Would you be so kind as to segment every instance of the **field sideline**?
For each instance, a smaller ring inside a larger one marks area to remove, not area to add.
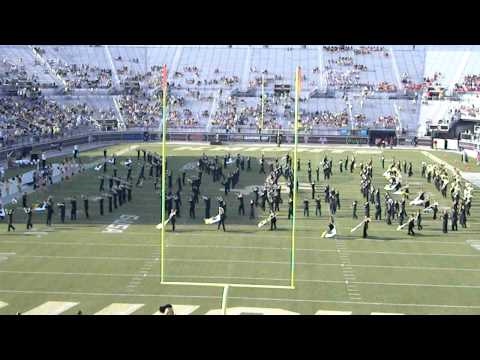
[[[320,311],[338,311],[356,314],[385,313],[418,314],[479,314],[480,310],[480,215],[475,192],[468,229],[443,235],[440,220],[433,221],[430,214],[423,217],[424,230],[411,237],[382,221],[371,222],[368,239],[361,239],[361,231],[349,232],[360,221],[351,219],[351,203],[355,199],[359,202],[358,215],[363,217],[363,199],[359,190],[359,171],[339,173],[338,161],[355,155],[358,164],[373,159],[375,186],[381,188],[382,201],[385,193],[380,158],[382,151],[388,165],[392,159],[412,161],[414,174],[409,180],[412,196],[422,189],[429,192],[442,208],[452,205],[420,177],[420,163],[432,161],[419,150],[334,147],[301,147],[298,155],[302,165],[297,210],[296,284],[295,290],[262,288],[230,288],[228,294],[229,313],[268,313],[254,308],[282,309],[299,314],[314,314]],[[34,214],[34,232],[26,233],[23,211],[19,208],[15,216],[16,233],[7,233],[6,221],[0,222],[0,314],[14,314],[18,312],[75,314],[80,308],[83,313],[155,314],[160,304],[171,303],[182,313],[204,314],[218,312],[222,303],[223,288],[182,285],[160,285],[160,232],[154,228],[160,218],[160,194],[153,192],[153,180],[147,177],[144,186],[133,190],[133,201],[102,217],[98,216],[98,204],[90,202],[91,220],[83,217],[83,204],[79,201],[79,221],[59,224],[57,208],[52,229],[46,227],[43,214]],[[217,231],[216,226],[203,224],[203,201],[196,206],[196,220],[188,220],[187,189],[182,192],[182,215],[177,221],[177,231],[173,234],[169,225],[166,232],[165,269],[166,280],[170,282],[240,283],[289,286],[290,242],[291,226],[286,217],[286,202],[288,194],[284,194],[276,232],[255,225],[264,217],[259,206],[254,221],[248,220],[250,193],[245,196],[246,217],[236,215],[238,203],[234,191],[227,196],[227,234]],[[258,159],[263,151],[267,161],[284,156],[291,148],[249,144],[214,147],[204,144],[177,144],[168,146],[169,164],[173,169],[174,184],[182,166],[194,164],[202,153],[222,156],[227,152],[252,157],[252,172],[241,172],[238,188],[249,192],[251,186],[263,184],[264,176],[258,173]],[[317,218],[307,182],[306,163],[311,159],[313,170],[325,155],[333,160],[333,175],[329,184],[340,191],[341,208],[336,217],[338,236],[334,239],[319,238],[328,223],[328,205],[323,202],[323,172],[316,190],[322,198],[322,216]],[[98,195],[99,173],[89,170],[69,181],[51,187],[54,200],[81,194]],[[118,160],[137,159],[132,145],[161,153],[161,143],[139,143],[109,147],[109,153],[126,151]],[[221,195],[223,188],[204,173],[201,191],[208,192],[212,200],[212,213],[216,212],[215,196]],[[121,233],[105,233],[105,229],[123,215],[130,215],[133,220]],[[102,158],[102,148],[81,154],[91,162]],[[456,166],[454,154],[431,151],[435,156]],[[302,202],[304,198],[310,199],[310,217],[303,217]],[[29,196],[29,202],[43,200],[49,193],[36,193]],[[474,162],[470,162],[466,171],[477,171]],[[119,174],[126,175],[125,167],[119,165]],[[132,174],[135,180],[139,167],[137,163]],[[407,212],[412,214],[413,207],[407,206]],[[195,172],[187,169],[187,176]]]

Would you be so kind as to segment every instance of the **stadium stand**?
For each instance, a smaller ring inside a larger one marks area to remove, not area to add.
[[[166,64],[168,71],[168,127],[173,131],[238,134],[277,131],[288,133],[293,129],[294,69],[299,65],[302,70],[302,87],[300,112],[302,131],[318,135],[334,134],[347,136],[356,130],[378,129],[398,132],[397,136],[425,136],[431,124],[443,120],[451,106],[440,104],[480,90],[480,76],[477,71],[480,55],[479,47],[441,46],[345,46],[341,45],[307,46],[76,46],[11,46],[0,46],[0,115],[1,143],[3,147],[65,136],[72,133],[102,131],[156,131],[161,125],[163,111],[161,101],[161,67]],[[460,115],[476,118],[477,108],[463,101],[459,107]]]

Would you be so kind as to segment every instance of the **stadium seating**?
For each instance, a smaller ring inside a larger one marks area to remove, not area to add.
[[[437,85],[446,88],[445,96],[476,92],[480,87],[477,77],[480,54],[478,47],[454,46],[340,46],[336,45],[314,46],[149,46],[33,46],[0,46],[0,79],[1,101],[0,125],[2,146],[27,138],[67,134],[74,128],[82,127],[86,130],[155,129],[160,127],[163,114],[161,95],[162,82],[161,67],[165,64],[168,69],[169,94],[168,105],[168,127],[174,129],[229,132],[256,132],[259,128],[289,131],[293,128],[293,104],[295,67],[301,66],[302,81],[300,112],[302,129],[316,135],[353,129],[388,129],[403,130],[412,135],[423,135],[427,127],[426,121],[437,121],[444,116],[443,106],[431,101],[437,97],[421,95]],[[277,96],[273,89],[286,86],[283,95]],[[266,99],[262,118],[262,82]],[[55,116],[46,117],[48,111],[53,111]],[[330,96],[310,97],[315,93]],[[33,123],[38,115],[41,120]]]

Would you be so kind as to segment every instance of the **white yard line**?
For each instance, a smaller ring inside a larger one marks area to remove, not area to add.
[[[429,158],[431,160],[441,164],[445,166],[449,171],[453,172],[455,169],[454,167],[447,162],[441,159],[427,151],[422,151],[422,154]]]
[[[16,255],[16,257],[21,258],[57,259],[68,260],[108,260],[131,261],[145,261],[146,258],[124,257],[107,257],[85,256],[67,256],[45,255]],[[480,254],[458,254],[436,253],[418,253],[400,252],[378,251],[354,250],[348,250],[349,254],[371,254],[417,256],[432,256],[455,257],[480,257]],[[177,262],[222,263],[247,263],[270,264],[291,264],[287,261],[261,261],[237,259],[239,260],[231,259],[226,260],[212,259],[204,259],[170,258],[165,261]],[[310,252],[329,253],[336,253],[338,250],[311,249]],[[319,265],[316,263],[298,262],[299,265]]]
[[[352,300],[361,300],[360,292],[356,285],[354,281],[356,278],[353,271],[350,267],[341,267],[342,271],[345,285],[348,297]],[[339,256],[342,260],[342,263],[351,263],[349,258],[344,240],[340,238],[336,237],[335,239],[335,243]],[[355,293],[355,296],[352,294]]]
[[[429,287],[452,288],[480,289],[480,285],[465,285],[443,284],[417,283],[374,282],[362,281],[356,281],[354,278],[346,276],[345,278],[355,285],[393,286],[412,287]],[[95,273],[58,272],[13,271],[2,270],[0,273],[11,274],[20,274],[25,275],[29,274],[36,275],[49,275],[72,276],[89,276],[112,277],[127,277],[136,276],[133,274]],[[220,279],[235,279],[250,280],[273,281],[283,281],[288,282],[289,279],[285,278],[254,277],[242,276],[219,276],[183,275],[175,276],[171,275],[170,278],[183,278]],[[305,279],[296,279],[297,282],[310,283],[322,283],[343,285],[345,281],[341,280]],[[352,295],[360,295],[359,289],[347,288],[347,292]],[[160,275],[154,274],[150,274],[145,277],[154,278],[160,278]],[[138,279],[134,285],[137,286],[141,279]],[[183,284],[187,286],[188,282]],[[180,281],[179,285],[183,285]]]
[[[327,303],[336,304],[359,305],[391,306],[404,307],[447,308],[470,309],[480,309],[480,305],[460,305],[438,304],[401,303],[377,302],[370,302],[364,301],[360,302],[354,301],[325,300],[319,299],[299,299],[279,298],[257,297],[232,297],[230,299],[248,301],[265,301],[270,302],[277,301],[281,302],[312,303]],[[22,290],[4,289],[0,289],[0,293],[23,294],[27,294],[31,295],[35,294],[50,295],[94,296],[107,297],[125,297],[132,298],[137,297],[142,298],[146,297],[157,298],[161,297],[169,299],[174,298],[186,298],[213,299],[217,300],[221,298],[220,296],[191,295],[169,294],[149,294],[109,293],[83,292],[61,291]]]
[[[131,277],[136,274],[111,273],[102,273],[80,272],[69,272],[47,271],[30,271],[8,270],[0,270],[0,274],[9,274],[32,275],[51,275],[58,276],[56,275],[63,276],[88,276],[111,277]],[[160,275],[147,275],[150,277],[160,277]]]
[[[0,270],[0,274],[36,275],[68,276],[118,277],[133,277],[137,274],[124,273],[80,272],[44,271],[34,271],[12,270]],[[398,266],[360,265],[354,265],[355,267],[387,269],[418,270],[433,271],[431,270],[446,271],[466,271],[479,272],[480,269],[468,268],[442,268],[420,267]],[[281,281],[285,281],[289,279],[277,278],[251,277],[245,276],[220,276],[198,275],[176,275],[171,278],[191,278],[220,279],[228,278],[229,279],[264,280]],[[338,264],[323,264],[319,263],[314,265],[321,266],[333,266],[338,267],[342,265]],[[147,274],[146,278],[159,278],[160,274]],[[297,279],[297,281],[301,282],[305,281],[306,283],[312,279]]]
[[[93,292],[89,292],[61,291],[54,291],[48,290],[44,291],[40,290],[26,290],[4,289],[0,289],[0,293],[23,294],[27,294],[31,295],[34,294],[53,295],[92,296],[117,297],[151,297],[155,298],[159,297],[172,298],[190,298],[211,299],[215,299],[217,300],[222,297],[217,296],[197,295],[170,294],[145,294],[137,293],[133,294],[129,293],[111,293]]]
[[[131,261],[145,261],[145,258],[122,257],[99,257],[91,256],[93,257],[83,256],[65,256],[43,255],[17,255],[17,257],[22,258],[30,258],[47,259],[51,259],[74,260],[108,260]]]
[[[108,247],[160,247],[156,244],[122,243],[94,243],[72,242],[65,242],[43,241],[15,240],[4,240],[2,239],[1,243],[16,244],[21,245],[25,244],[34,245],[46,245],[51,246],[51,245],[74,246],[86,246],[103,247],[101,246]],[[4,255],[1,252],[0,255]]]
[[[142,267],[138,273],[133,276],[131,280],[127,286],[127,291],[134,291],[138,285],[142,282],[144,278],[148,277],[151,270],[154,264],[158,262],[156,259],[159,257],[159,250],[158,252],[154,252],[144,263]]]
[[[171,241],[174,245],[170,244],[166,247],[175,248],[217,248],[240,249],[249,249],[272,250],[291,250],[291,248],[285,247],[268,247],[241,245],[218,245],[214,244],[210,245],[206,244],[181,244],[177,245],[177,239]],[[443,245],[457,245],[466,246],[465,242],[461,241],[452,242],[444,241],[432,241],[398,240],[394,240],[393,243],[405,244],[410,243],[429,243]],[[388,241],[376,240],[370,240],[366,239],[358,240],[351,240],[354,242],[363,242],[367,241],[372,243],[379,242],[383,244]],[[323,249],[298,248],[297,251],[308,251],[321,250]],[[303,239],[309,238],[302,236],[302,240]],[[279,241],[277,239],[272,239],[273,240]]]
[[[441,244],[464,245],[464,242],[462,241],[424,240],[401,240],[383,240],[367,239],[360,238],[356,239],[349,239],[345,241],[355,243],[360,242],[381,243],[385,244],[412,243],[424,243]],[[170,245],[173,247],[177,246],[178,247],[187,246],[193,247],[198,246],[202,247],[221,246],[216,244],[211,245],[207,244],[198,245],[192,244],[181,244],[179,245]],[[242,238],[253,241],[258,241],[253,239],[251,235],[246,235],[236,234],[235,237]],[[315,240],[320,240],[319,236],[302,235],[302,239]],[[182,241],[182,239],[174,239],[176,240],[171,240],[172,244],[176,244]],[[278,238],[270,237],[264,239],[270,240],[278,242]],[[218,243],[219,239],[210,239]],[[191,239],[183,239],[183,241],[191,241]],[[205,239],[202,241],[209,241],[209,239]],[[469,224],[473,224],[470,221]],[[310,250],[309,248],[304,250]]]
[[[352,283],[356,284],[365,285],[397,286],[427,287],[455,288],[470,288],[475,289],[480,288],[480,285],[461,285],[441,284],[419,283],[406,283],[372,282],[358,281],[352,280]],[[197,278],[220,279],[239,279],[252,280],[275,281],[287,281],[290,279],[284,278],[267,278],[248,277],[220,276],[191,276],[185,275],[187,276],[169,276],[175,278]],[[333,280],[311,279],[296,279],[297,282],[314,283],[344,284],[344,281],[340,280]],[[350,291],[353,293],[359,293],[359,289],[351,289]]]

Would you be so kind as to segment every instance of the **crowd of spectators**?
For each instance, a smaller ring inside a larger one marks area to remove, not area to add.
[[[343,128],[349,125],[349,116],[347,110],[345,110],[338,112],[334,112],[327,110],[321,110],[323,111],[307,112],[302,113],[301,118],[302,125],[306,128],[311,130],[315,128]]]
[[[395,92],[397,91],[397,87],[395,84],[383,81],[379,83],[378,83],[376,87],[376,91],[379,92]]]
[[[323,50],[332,53],[345,52],[354,50],[354,48],[353,46],[343,45],[336,45],[334,46],[323,46]]]
[[[357,114],[353,115],[354,122],[355,128],[365,128],[367,125],[368,124],[366,115],[361,113],[359,114]]]
[[[360,82],[360,78],[359,71],[352,69],[346,70],[326,69],[327,80],[328,84],[333,88],[339,90],[347,90],[359,87],[363,85]]]
[[[234,129],[237,124],[236,121],[236,114],[238,103],[237,105],[238,98],[234,97],[229,97],[224,100],[220,99],[218,102],[217,108],[215,112],[212,116],[210,124],[215,127],[222,128],[228,131]]]
[[[466,75],[464,78],[462,83],[459,83],[455,84],[454,91],[458,93],[480,92],[480,75],[474,74],[470,75]]]
[[[72,64],[70,65],[65,63],[60,60],[59,61],[49,60],[49,63],[52,67],[57,75],[64,80],[68,89],[107,89],[112,87],[112,73],[111,69],[106,69],[96,66],[92,66],[88,64]]]
[[[345,45],[335,45],[333,46],[323,46],[323,50],[332,53],[353,52],[354,55],[363,55],[376,54],[380,54],[388,58],[389,53],[386,47],[382,46],[361,46],[357,47]]]
[[[472,118],[479,118],[480,116],[480,107],[476,106],[474,105],[476,104],[472,104],[468,105],[462,105],[457,109],[450,109],[450,113],[452,117],[453,120],[457,120],[463,117],[464,119],[465,117]]]
[[[361,46],[353,49],[354,54],[357,55],[380,54],[383,54],[383,56],[388,57],[389,53],[387,49],[383,46]]]
[[[158,127],[159,121],[162,115],[162,105],[160,101],[156,101],[152,98],[149,97],[144,94],[131,95],[121,96],[118,102],[119,104],[119,110],[121,111],[123,119],[127,128],[139,127],[143,127],[147,128],[152,127]]]
[[[405,72],[401,74],[401,81],[403,88],[403,89],[406,94],[411,93],[419,92],[423,90],[424,86],[424,83],[420,82],[421,83],[418,83],[411,79],[411,78],[408,73]]]
[[[356,57],[361,55],[378,54],[383,54],[386,58],[390,55],[385,47],[379,46],[362,46],[358,47],[344,46],[324,46],[323,49],[328,53],[324,70],[326,73],[327,82],[330,87],[336,90],[357,90],[362,87],[366,86],[377,92],[397,92],[397,87],[389,82],[381,81],[376,84],[362,78],[362,72],[368,71],[367,65],[357,62]],[[318,67],[313,69],[314,74],[321,71]],[[330,57],[338,53],[338,57]]]
[[[238,76],[234,75],[228,76],[222,73],[218,68],[214,69],[213,73],[208,76],[201,76],[201,70],[196,66],[184,66],[182,71],[175,71],[174,78],[177,83],[177,88],[194,87],[199,87],[203,86],[205,87],[220,86],[228,88],[232,88],[234,86],[239,84],[240,80]]]
[[[34,96],[39,94],[41,88],[53,88],[57,86],[54,82],[45,83],[39,81],[39,77],[35,73],[31,74],[27,72],[26,67],[23,63],[23,58],[17,58],[18,64],[5,58],[3,58],[0,64],[0,86],[9,86],[17,89],[20,95]]]
[[[143,72],[137,71],[131,68],[127,65],[125,65],[125,60],[119,60],[123,62],[121,67],[117,66],[117,73],[119,80],[121,86],[131,83],[138,83],[140,89],[152,89],[161,85],[161,67],[157,65],[151,67],[149,71]],[[137,64],[138,58],[128,60],[132,63]]]
[[[171,128],[197,128],[208,123],[209,114],[209,109],[214,98],[212,94],[207,95],[200,91],[188,89],[181,92],[173,93],[169,93],[167,106],[168,116],[168,126]],[[124,121],[127,128],[139,128],[154,129],[160,126],[163,115],[163,108],[161,96],[149,95],[145,92],[138,92],[132,95],[121,96],[119,100],[119,107]]]
[[[424,77],[423,82],[424,87],[441,86],[443,86],[442,85],[440,80],[443,78],[443,74],[440,72],[436,72],[431,76]]]
[[[0,97],[0,112],[1,144],[5,146],[20,142],[20,138],[27,138],[34,142],[41,138],[53,138],[61,136],[66,133],[73,133],[74,130],[84,126],[87,127],[92,125],[94,110],[89,107],[85,104],[60,104],[54,101],[43,98],[32,99],[17,97]]]
[[[349,66],[353,66],[354,65],[354,61],[352,57],[348,56],[340,56],[340,57],[333,59],[329,59],[327,60],[327,64],[332,65]]]
[[[220,100],[217,108],[212,117],[211,125],[220,128],[224,129],[230,132],[241,129],[255,129],[258,131],[260,128],[265,129],[282,129],[284,123],[279,118],[288,119],[292,117],[292,113],[290,108],[291,98],[284,98],[268,96],[264,99],[263,118],[262,115],[262,107],[261,100],[253,104],[249,104],[247,100],[240,98],[232,97],[228,97],[224,100]]]
[[[367,66],[366,66],[362,64],[354,64],[353,66],[354,70],[363,71],[368,71],[368,70]]]
[[[398,123],[398,118],[395,116],[389,115],[385,115],[387,116],[380,116],[375,120],[373,122],[373,126],[376,128],[394,129],[397,127]]]
[[[37,46],[34,49],[37,55],[43,58],[44,60],[57,76],[63,80],[66,85],[67,89],[107,89],[112,87],[112,69],[91,64],[79,63],[68,63],[59,56],[54,56],[42,48]],[[54,53],[60,53],[59,47],[53,48]]]
[[[21,137],[54,137],[82,126],[96,126],[97,121],[116,119],[121,115],[127,128],[156,128],[160,126],[163,113],[162,102],[159,96],[162,83],[162,66],[142,67],[143,61],[136,57],[130,58],[117,56],[112,59],[121,86],[136,84],[135,91],[118,96],[117,108],[93,108],[84,104],[63,104],[43,98],[39,93],[35,99],[30,88],[21,88],[16,97],[0,99],[0,136],[3,145]],[[172,128],[199,128],[207,124],[231,131],[241,128],[257,129],[262,121],[264,128],[277,129],[291,125],[294,116],[292,96],[269,96],[262,109],[261,102],[258,98],[253,104],[241,98],[229,96],[228,91],[240,85],[240,78],[219,68],[207,70],[195,65],[186,65],[172,71],[169,80],[168,126]],[[326,65],[323,69],[316,67],[312,70],[314,76],[308,76],[317,79],[319,74],[324,74],[328,85],[337,90],[364,89],[368,92],[397,92],[397,86],[387,81],[367,83],[361,80],[361,73],[368,71],[367,66],[357,62],[358,56],[372,55],[389,56],[386,48],[382,46],[356,46],[336,45],[323,47]],[[56,57],[54,52],[36,46],[35,52],[45,59],[50,67],[71,89],[112,89],[113,75],[110,66],[77,63],[69,64],[60,56]],[[306,128],[342,128],[348,126],[350,121],[347,105],[344,111],[334,112],[327,110],[301,112],[302,125]],[[264,81],[267,92],[271,94],[274,84],[285,83],[285,75],[266,69],[259,69],[251,65],[249,88],[258,90]],[[20,66],[13,67],[4,61],[0,69],[11,82],[13,73],[25,77],[28,73]],[[396,119],[392,116],[381,116],[373,122],[376,127],[392,128],[396,126]],[[357,113],[353,120],[357,128],[369,125],[365,115]],[[417,89],[418,85],[413,83],[407,76],[401,78],[405,88]],[[437,81],[441,74],[435,73],[432,79],[425,78],[423,85]],[[472,76],[468,78],[469,84],[480,84],[479,78]],[[302,79],[305,87],[309,70],[302,71]],[[361,100],[361,108],[366,98],[366,94]],[[29,77],[35,84],[38,79]],[[218,95],[212,92],[220,89]],[[317,84],[312,80],[311,85]]]

